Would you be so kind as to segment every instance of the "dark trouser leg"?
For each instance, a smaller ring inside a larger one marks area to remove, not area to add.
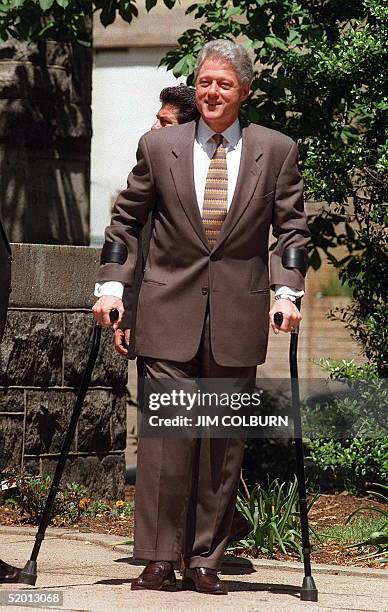
[[[244,439],[220,439],[139,438],[135,517],[135,543],[134,556],[140,559],[173,561],[178,560],[182,551],[190,567],[200,566],[218,569],[228,539],[233,516],[239,476],[243,455]],[[141,358],[140,364],[146,377],[189,378],[201,377],[222,378],[255,378],[255,368],[227,368],[217,365],[211,353],[209,323],[207,319],[200,348],[195,358],[186,364],[146,358]]]
[[[178,561],[181,557],[183,530],[190,489],[193,460],[199,440],[178,438],[157,438],[139,437],[137,459],[135,514],[135,536],[134,557],[146,560]],[[184,364],[147,358],[138,358],[139,378],[193,378],[198,375],[196,360]]]
[[[194,480],[188,505],[185,546],[183,556],[188,567],[206,567],[218,570],[228,541],[235,508],[240,472],[244,454],[245,438],[202,438],[200,442],[197,464],[198,481]],[[200,376],[204,378],[231,378],[245,380],[255,379],[256,367],[245,367],[239,368],[219,366],[215,361],[211,349],[209,320],[205,325],[199,356],[201,367]]]
[[[188,504],[187,514],[186,537],[183,556],[188,567],[206,567],[218,570],[228,541],[234,512],[245,441],[240,438],[219,439],[215,438],[202,438],[200,442],[198,465],[198,485],[193,487]]]

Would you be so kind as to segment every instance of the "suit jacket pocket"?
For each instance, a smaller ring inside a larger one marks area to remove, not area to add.
[[[166,284],[167,283],[159,281],[149,278],[143,278],[143,283],[148,285],[165,286]]]
[[[269,282],[268,273],[267,269],[263,266],[262,262],[256,260],[252,262],[251,271],[251,277],[250,282],[249,291],[255,293],[264,292],[268,292],[270,289]]]
[[[250,291],[252,293],[258,293],[269,292],[270,289],[269,286],[265,288],[251,288]]]

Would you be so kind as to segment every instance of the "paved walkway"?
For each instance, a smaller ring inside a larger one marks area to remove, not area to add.
[[[233,560],[224,564],[221,575],[229,587],[230,595],[217,597],[179,590],[175,593],[130,591],[131,580],[141,571],[141,567],[131,559],[131,547],[120,545],[124,538],[94,534],[81,534],[66,530],[50,529],[42,546],[38,563],[38,578],[35,588],[24,585],[0,585],[0,593],[10,589],[13,595],[21,590],[29,593],[39,594],[54,590],[63,592],[63,606],[45,606],[47,610],[78,611],[102,611],[106,612],[148,610],[173,612],[210,610],[267,611],[289,610],[293,612],[316,610],[369,611],[388,611],[388,573],[383,570],[357,569],[318,565],[314,566],[314,576],[319,592],[319,603],[299,602],[299,589],[303,578],[301,566],[295,563],[265,561]],[[0,557],[12,564],[23,566],[30,555],[35,532],[29,528],[0,527]],[[41,609],[33,603],[31,607],[6,605],[2,604],[0,608],[3,612]]]

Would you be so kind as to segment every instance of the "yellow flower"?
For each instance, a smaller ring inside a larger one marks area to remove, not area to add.
[[[119,500],[115,502],[116,507],[123,507],[125,505],[125,501],[121,500]]]
[[[79,508],[81,509],[85,509],[87,505],[91,502],[91,499],[89,498],[81,498],[79,502]]]

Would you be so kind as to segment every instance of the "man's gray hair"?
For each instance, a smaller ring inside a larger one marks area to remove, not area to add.
[[[231,64],[236,72],[240,81],[241,85],[250,84],[253,78],[253,67],[252,62],[245,48],[241,45],[226,39],[218,39],[206,43],[203,47],[198,56],[194,70],[194,75],[196,80],[201,66],[206,59],[213,57],[222,60]]]

